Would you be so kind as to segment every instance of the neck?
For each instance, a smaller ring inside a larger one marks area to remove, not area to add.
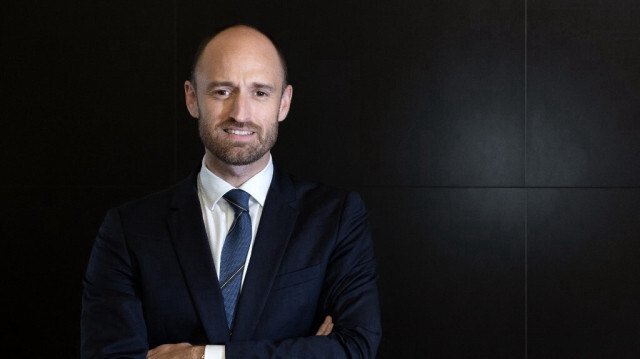
[[[211,154],[207,151],[205,154],[205,164],[208,169],[216,175],[228,183],[237,188],[266,167],[269,162],[270,157],[270,153],[264,154],[266,155],[254,162],[246,165],[231,165],[223,162],[215,156]]]

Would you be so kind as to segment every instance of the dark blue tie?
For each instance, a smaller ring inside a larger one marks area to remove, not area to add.
[[[220,284],[224,300],[225,307],[228,326],[232,327],[236,304],[239,295],[246,258],[252,235],[252,229],[250,216],[248,211],[249,207],[248,203],[250,195],[245,191],[238,189],[232,189],[223,196],[232,207],[235,214],[234,220],[229,230],[223,246],[221,258],[220,271]]]

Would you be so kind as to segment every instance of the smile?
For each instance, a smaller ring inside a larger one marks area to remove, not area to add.
[[[230,129],[226,129],[225,132],[236,135],[250,135],[254,133],[255,132],[244,130],[238,130]]]

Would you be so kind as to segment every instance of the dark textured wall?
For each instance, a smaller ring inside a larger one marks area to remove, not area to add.
[[[157,1],[27,1],[5,6],[2,15],[2,119],[1,176],[3,261],[5,326],[10,330],[9,342],[25,357],[77,358],[81,281],[95,233],[108,207],[171,185],[199,164],[203,152],[193,121],[184,107],[182,88],[197,41],[217,27],[238,21],[254,24],[272,34],[287,54],[294,91],[293,106],[274,151],[275,160],[296,175],[360,191],[369,207],[379,265],[384,334],[378,358],[634,358],[640,355],[640,26],[640,5],[636,0],[412,1],[235,2],[161,0]]]

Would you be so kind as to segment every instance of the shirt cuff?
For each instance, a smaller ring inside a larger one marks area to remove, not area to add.
[[[204,358],[207,359],[225,359],[225,346],[223,345],[206,345],[205,347],[205,351]]]

